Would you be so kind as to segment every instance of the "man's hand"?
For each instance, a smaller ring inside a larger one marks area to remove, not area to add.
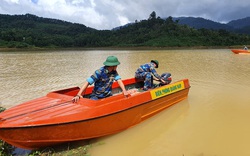
[[[72,100],[73,103],[77,103],[81,97],[80,95],[76,95]]]
[[[123,90],[123,93],[125,97],[129,97],[130,94],[125,90],[124,92]]]
[[[162,79],[159,80],[164,84],[168,83]]]

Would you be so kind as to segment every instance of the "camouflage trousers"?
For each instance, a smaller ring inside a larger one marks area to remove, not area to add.
[[[144,80],[144,85],[143,90],[149,90],[147,89],[152,88],[153,84],[153,78],[151,74],[151,72],[136,72],[135,74],[135,78],[136,78]]]

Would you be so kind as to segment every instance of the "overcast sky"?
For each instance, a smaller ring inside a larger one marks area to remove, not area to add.
[[[138,20],[148,19],[149,15],[154,11],[156,12],[156,16],[163,18],[171,16],[174,17],[179,17],[183,16],[188,17],[200,17],[222,23],[226,23],[233,20],[244,18],[250,15],[250,0],[0,0],[0,14],[19,15],[23,15],[29,13],[40,17],[58,19],[70,22],[83,24],[88,27],[94,28],[99,30],[110,29]]]

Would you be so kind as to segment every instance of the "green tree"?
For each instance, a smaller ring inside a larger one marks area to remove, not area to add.
[[[148,19],[151,20],[152,19],[156,19],[156,12],[154,10],[150,15]]]

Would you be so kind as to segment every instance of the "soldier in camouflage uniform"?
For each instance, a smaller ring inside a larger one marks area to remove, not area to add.
[[[159,81],[163,83],[165,83],[165,81],[161,79],[161,76],[157,74],[156,70],[154,69],[157,68],[158,68],[159,64],[160,63],[156,60],[151,60],[151,62],[149,63],[144,64],[139,67],[135,73],[135,78],[142,79],[144,80],[144,85],[143,90],[147,91],[148,89],[153,88],[153,79]]]
[[[96,100],[111,96],[112,96],[112,85],[114,81],[117,81],[119,85],[122,90],[124,95],[127,96],[128,94],[122,81],[121,82],[121,78],[116,70],[117,67],[120,63],[117,58],[118,57],[113,56],[109,56],[103,64],[106,65],[102,67],[94,72],[94,74],[89,77],[86,81],[82,87],[79,91],[77,95],[72,99],[73,102],[77,102],[82,96],[83,91],[90,85],[94,84],[94,88],[91,95],[90,94],[90,99]]]

